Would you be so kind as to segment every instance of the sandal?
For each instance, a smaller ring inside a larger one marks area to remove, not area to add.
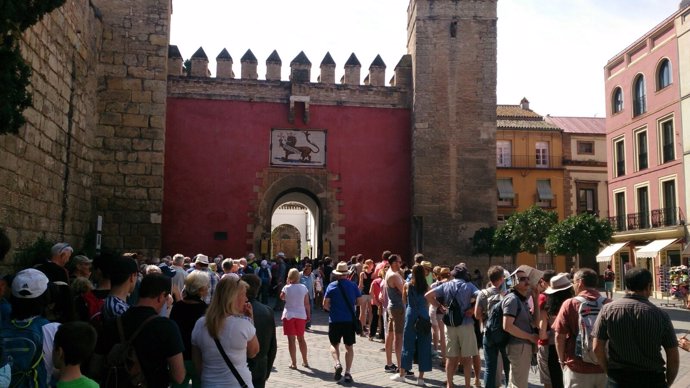
[[[341,379],[342,375],[343,368],[342,367],[339,363],[335,365],[335,367],[334,380],[338,381]]]
[[[290,369],[296,370],[297,368],[297,366],[295,365],[290,365],[289,368]]]
[[[303,361],[302,366],[306,368],[310,368],[309,364],[307,363],[309,362],[304,362]]]

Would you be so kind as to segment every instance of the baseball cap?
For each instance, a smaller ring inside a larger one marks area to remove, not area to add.
[[[47,289],[49,281],[46,275],[40,271],[30,268],[21,271],[17,273],[12,282],[11,291],[14,297],[22,299],[32,299],[41,296]]]
[[[89,259],[87,256],[83,255],[77,255],[72,258],[72,261],[76,264],[89,264],[93,262],[93,260]]]

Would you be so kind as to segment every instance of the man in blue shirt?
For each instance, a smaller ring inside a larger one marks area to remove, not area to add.
[[[461,324],[454,327],[447,324],[446,343],[447,341],[446,362],[447,388],[453,388],[453,377],[461,359],[463,365],[465,377],[465,385],[469,387],[471,382],[471,367],[472,357],[479,354],[474,329],[473,311],[475,298],[480,292],[470,280],[469,271],[464,263],[459,263],[451,272],[452,279],[428,291],[425,296],[428,302],[437,307],[438,312],[446,312],[453,298],[464,315]],[[437,299],[439,296],[444,300],[445,306],[440,304]]]
[[[324,310],[329,312],[329,325],[328,334],[331,347],[331,354],[335,363],[334,368],[335,368],[334,379],[339,381],[342,376],[343,369],[340,361],[340,351],[339,349],[341,338],[345,346],[345,359],[346,365],[343,381],[350,384],[353,380],[350,371],[354,356],[353,346],[356,341],[356,337],[354,325],[355,315],[354,317],[355,305],[362,304],[362,296],[358,286],[346,278],[349,274],[347,262],[339,262],[335,270],[331,273],[336,279],[328,285],[325,293],[323,306]]]

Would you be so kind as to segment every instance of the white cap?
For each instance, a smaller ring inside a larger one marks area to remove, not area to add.
[[[45,274],[35,269],[30,268],[21,271],[17,273],[13,280],[11,290],[13,296],[17,298],[26,299],[32,299],[41,296],[47,289],[49,281]]]

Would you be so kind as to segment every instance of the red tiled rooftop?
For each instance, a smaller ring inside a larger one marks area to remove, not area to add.
[[[591,134],[606,135],[605,118],[591,117],[561,117],[547,116],[544,120],[562,129],[566,133]]]

